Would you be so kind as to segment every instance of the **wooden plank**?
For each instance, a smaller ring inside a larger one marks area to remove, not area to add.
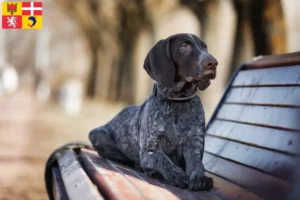
[[[262,199],[251,192],[247,190],[246,190],[239,186],[231,182],[224,179],[209,172],[206,172],[206,175],[213,178],[214,184],[213,182],[214,185],[213,189],[211,191],[225,198],[226,199],[230,199],[249,200],[257,200]]]
[[[139,173],[139,174],[128,168],[127,169],[115,163],[110,162],[110,165],[115,169],[122,174],[144,194],[150,194],[150,196],[148,195],[147,199],[174,199],[174,195],[179,199],[187,199],[191,200],[202,199],[217,199],[219,200],[220,198],[209,192],[203,192],[199,195],[199,193],[193,193],[186,190],[182,190],[179,188],[174,187],[170,186],[163,181],[162,182],[164,183],[158,182],[160,181],[155,181],[151,178],[146,176],[145,174]],[[200,198],[196,197],[198,195]]]
[[[240,71],[234,80],[232,84],[232,86],[247,86],[262,85],[260,86],[267,85],[300,85],[300,65],[295,66],[284,67],[272,68],[262,69],[244,70]]]
[[[145,199],[146,197],[130,182],[121,174],[114,169],[102,159],[100,157],[96,165],[93,161],[87,154],[85,150],[82,150],[80,154],[81,158],[82,158],[84,167],[87,173],[97,186],[99,190],[103,193],[106,198],[111,199],[121,200],[132,199]],[[175,199],[177,198],[172,198]]]
[[[245,144],[214,137],[210,136],[206,136],[205,145],[205,150],[208,152],[223,158],[229,159],[234,161],[251,167],[256,170],[258,170],[284,180],[290,181],[294,181],[294,177],[295,169],[297,169],[296,157],[275,152],[269,150],[263,149]]]
[[[300,108],[275,107],[269,106],[262,106],[244,105],[224,104],[220,109],[217,114],[217,119],[222,119],[235,121],[253,124],[257,124],[266,126],[270,126],[285,129],[296,130],[300,130],[300,124],[297,120],[300,115]]]
[[[208,128],[206,134],[211,135],[241,142],[251,144],[249,145],[262,147],[290,154],[295,154],[300,155],[300,134],[296,132],[276,129],[271,128],[252,125],[220,120],[214,120]]]
[[[55,200],[67,200],[69,199],[66,192],[61,175],[59,169],[56,167],[52,169],[53,183],[53,192]]]
[[[155,199],[170,199],[170,193],[166,193],[166,190],[177,196],[180,199],[242,199],[260,199],[259,197],[248,191],[238,186],[215,175],[208,172],[206,174],[214,179],[214,188],[209,192],[205,192],[203,191],[199,192],[195,192],[187,190],[183,190],[178,188],[167,185],[163,180],[159,180],[151,178],[140,172],[135,171],[127,167],[122,166],[119,164],[111,164],[119,172],[125,176],[137,187],[141,187],[139,191],[144,191],[151,194],[155,194]],[[95,151],[85,150],[82,152],[96,165],[103,165],[106,161],[99,157]]]
[[[58,162],[61,173],[66,190],[67,193],[70,199],[75,200],[83,200],[81,199],[90,200],[100,200],[104,199],[102,197],[84,171],[81,165],[78,161],[73,151],[69,150],[68,149],[62,156],[58,158]]]
[[[97,177],[95,181],[100,191],[102,187],[103,193],[107,194],[110,198],[117,199],[123,198],[124,199],[130,199],[127,194],[121,194],[133,190],[127,187],[131,187],[134,186],[135,190],[138,190],[141,195],[142,193],[143,199],[154,199],[152,200],[161,199],[175,199],[197,200],[200,199],[218,200],[223,199],[214,194],[210,192],[205,191],[199,192],[194,192],[182,189],[168,185],[162,180],[159,181],[146,176],[147,175],[135,171],[129,168],[105,159],[97,155],[94,151],[86,150],[82,150],[81,155],[85,164],[87,167],[87,171],[90,171],[93,177],[104,176],[98,173],[104,170],[109,170],[114,173],[113,178],[109,177],[105,180],[100,180],[102,179]],[[122,184],[120,186],[123,190],[113,191],[111,189],[113,185],[118,186],[118,184]],[[120,176],[122,181],[116,183],[112,181],[116,176]],[[106,184],[111,185],[111,187],[107,187]]]
[[[193,193],[186,190],[182,190],[178,188],[170,186],[166,184],[150,178],[129,168],[105,159],[98,156],[95,152],[88,150],[83,150],[80,154],[83,159],[85,165],[95,179],[95,182],[100,190],[103,190],[103,193],[106,193],[109,198],[120,199],[129,199],[128,195],[124,194],[129,192],[127,191],[132,191],[132,186],[142,195],[143,199],[185,199],[189,200],[204,199],[220,199],[219,197],[211,193],[207,192],[201,192],[201,194],[194,195]],[[112,177],[102,177],[103,170],[109,170]],[[122,190],[112,191],[112,186],[117,187],[119,184]],[[120,177],[119,181],[117,182],[114,181],[115,177]],[[106,186],[110,185],[111,187]]]
[[[227,103],[233,103],[256,104],[261,104],[288,106],[299,106],[300,108],[300,86],[297,86],[293,87],[247,87],[231,88],[229,92],[227,93],[225,101]]]
[[[179,188],[168,185],[164,180],[155,180],[149,177],[142,173],[135,172],[134,170],[127,168],[127,169],[117,164],[115,164],[111,165],[118,169],[119,172],[125,174],[126,177],[131,180],[132,183],[137,187],[144,193],[147,193],[156,194],[154,198],[155,199],[170,199],[170,193],[172,193],[171,197],[174,195],[178,197],[179,199],[196,200],[202,199],[205,200],[207,199],[212,200],[217,200],[224,199],[220,197],[211,192],[207,191],[195,192],[196,191],[183,190]]]
[[[300,52],[295,52],[291,53],[276,55],[260,56],[255,58],[251,61],[245,64],[244,69],[266,68],[272,67],[285,66],[295,65],[300,64]]]
[[[290,185],[286,182],[271,176],[250,168],[243,166],[231,161],[221,158],[215,156],[205,152],[204,155],[203,162],[206,170],[212,173],[222,177],[254,193],[260,197],[264,199],[280,200],[284,199],[291,189]]]

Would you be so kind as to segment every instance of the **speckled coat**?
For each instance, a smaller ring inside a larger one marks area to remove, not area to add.
[[[204,175],[204,168],[202,161],[204,146],[205,116],[202,104],[200,99],[196,94],[198,89],[202,90],[209,86],[211,78],[215,78],[215,69],[217,62],[207,51],[204,47],[202,42],[198,37],[188,34],[180,34],[161,41],[156,44],[146,57],[144,67],[148,73],[156,82],[152,93],[141,106],[129,106],[122,110],[118,115],[105,125],[92,130],[89,135],[89,139],[100,155],[109,159],[129,165],[140,166],[147,175],[152,176],[159,173],[169,184],[183,188],[187,187],[192,190],[209,190],[212,186],[212,179]],[[191,46],[183,46],[188,44]]]

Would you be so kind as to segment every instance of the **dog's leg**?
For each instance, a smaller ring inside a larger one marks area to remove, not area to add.
[[[186,188],[188,180],[188,178],[183,170],[177,166],[168,158],[166,154],[160,151],[155,152],[151,151],[143,151],[142,149],[141,158],[141,164],[142,168],[146,171],[150,171],[154,170],[160,173],[169,184],[175,186],[182,188]]]
[[[203,154],[204,148],[204,135],[203,133],[200,133],[196,134],[190,135],[186,143],[186,145],[184,149],[184,157],[186,165],[186,172],[189,178],[189,182],[188,187],[191,190],[209,190],[213,187],[213,182],[212,178],[204,176],[204,167],[202,161]],[[194,133],[197,132],[196,130]]]
[[[135,164],[129,159],[118,149],[116,144],[108,130],[104,127],[103,126],[92,130],[89,134],[89,139],[91,142],[94,148],[97,150],[98,154],[105,158],[127,165],[132,166]]]

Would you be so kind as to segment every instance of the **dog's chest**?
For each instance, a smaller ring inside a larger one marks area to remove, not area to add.
[[[189,136],[192,124],[190,123],[198,114],[200,115],[199,111],[196,110],[191,103],[187,102],[183,103],[167,103],[165,106],[161,107],[163,108],[161,116],[163,117],[160,119],[164,121],[163,125],[164,125],[163,129],[165,130],[163,134],[168,138],[167,140],[171,143],[169,150],[168,148],[169,153],[174,153],[174,151],[182,152],[181,151],[181,150],[186,142],[186,141]]]
[[[200,129],[204,124],[201,120],[201,116],[204,116],[202,105],[198,97],[189,101],[185,102],[181,102],[159,101],[153,97],[148,103],[144,114],[142,118],[147,120],[142,121],[142,127],[148,127],[146,128],[142,128],[141,136],[143,141],[145,141],[150,144],[151,148],[160,149],[167,154],[174,155],[177,157],[181,157],[182,152],[191,134],[195,133],[194,129]]]

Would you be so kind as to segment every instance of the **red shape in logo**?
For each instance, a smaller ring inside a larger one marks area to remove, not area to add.
[[[9,12],[11,13],[12,16],[14,12],[17,12],[17,3],[13,4],[15,3],[7,3],[7,12]]]
[[[2,28],[5,29],[21,29],[22,27],[22,16],[2,16]]]
[[[22,2],[22,15],[29,15],[31,16],[42,15],[42,2]]]

